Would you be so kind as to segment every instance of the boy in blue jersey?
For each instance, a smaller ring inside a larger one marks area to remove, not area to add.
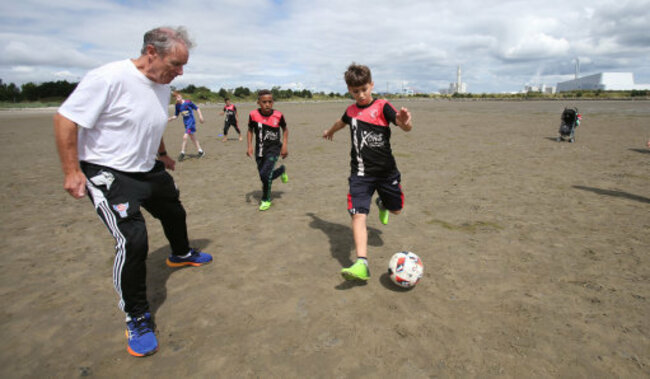
[[[323,138],[331,141],[336,132],[350,125],[352,147],[351,152],[351,174],[349,178],[348,211],[352,217],[352,227],[357,259],[352,266],[342,269],[341,274],[347,280],[356,280],[367,281],[370,276],[367,259],[367,231],[366,222],[373,194],[377,190],[378,196],[376,203],[379,209],[379,217],[382,224],[387,224],[389,213],[400,214],[404,204],[404,197],[400,183],[401,179],[390,145],[390,122],[407,132],[412,129],[411,114],[405,107],[398,111],[386,100],[372,98],[373,83],[370,69],[366,66],[352,63],[348,68],[344,76],[349,92],[355,100],[355,104],[349,106],[343,116],[329,129],[323,132]]]
[[[273,180],[279,177],[284,184],[289,181],[284,164],[275,170],[274,168],[280,156],[284,159],[288,156],[288,130],[283,114],[279,111],[273,109],[274,100],[270,90],[260,90],[258,94],[258,102],[259,108],[250,112],[247,137],[247,155],[251,157],[255,156],[263,191],[259,210],[264,211],[269,209],[271,205],[271,185]],[[255,135],[255,151],[253,151],[253,135]]]
[[[199,158],[203,157],[205,153],[201,148],[198,140],[195,136],[196,130],[196,124],[193,112],[194,109],[198,113],[200,122],[204,124],[204,119],[200,110],[192,101],[183,99],[182,95],[178,92],[173,92],[176,98],[175,115],[169,118],[168,121],[175,120],[179,114],[182,114],[185,128],[181,150],[178,161],[182,161],[185,157],[185,150],[188,137],[190,138],[197,148]]]

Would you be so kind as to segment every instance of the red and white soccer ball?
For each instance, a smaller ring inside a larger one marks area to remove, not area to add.
[[[394,254],[389,262],[388,271],[391,280],[397,285],[403,288],[412,288],[419,282],[423,274],[423,264],[420,258],[415,253],[408,251],[403,251]]]

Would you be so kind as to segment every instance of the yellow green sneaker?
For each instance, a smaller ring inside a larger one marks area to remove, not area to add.
[[[259,209],[260,211],[264,211],[268,210],[271,206],[271,201],[264,201],[262,200],[260,204]]]
[[[379,219],[382,224],[386,225],[388,224],[389,212],[383,205],[383,203],[379,197],[377,198],[376,199],[376,204],[379,210]]]
[[[288,183],[289,179],[287,172],[286,174],[286,169],[285,172],[282,173],[280,178],[281,178],[282,183]]]
[[[357,261],[351,266],[347,268],[343,268],[341,271],[341,274],[345,280],[355,280],[366,281],[370,278],[370,273],[366,263],[364,263],[361,259],[357,259]]]

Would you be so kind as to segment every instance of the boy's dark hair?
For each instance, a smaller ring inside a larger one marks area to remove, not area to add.
[[[263,96],[268,95],[272,95],[272,92],[270,90],[266,89],[263,89],[258,91],[258,100]]]
[[[228,101],[231,99],[227,97],[225,99],[224,97],[224,102],[227,101]]]
[[[357,64],[353,62],[347,69],[344,75],[345,83],[350,87],[356,87],[371,83],[372,81],[372,77],[370,69],[366,66]]]

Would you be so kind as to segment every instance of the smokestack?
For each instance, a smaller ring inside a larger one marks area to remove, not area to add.
[[[575,71],[575,79],[577,80],[579,77],[580,71],[580,67],[579,58],[576,58]]]
[[[457,92],[460,93],[461,91],[461,67],[462,66],[458,65],[457,70]]]

